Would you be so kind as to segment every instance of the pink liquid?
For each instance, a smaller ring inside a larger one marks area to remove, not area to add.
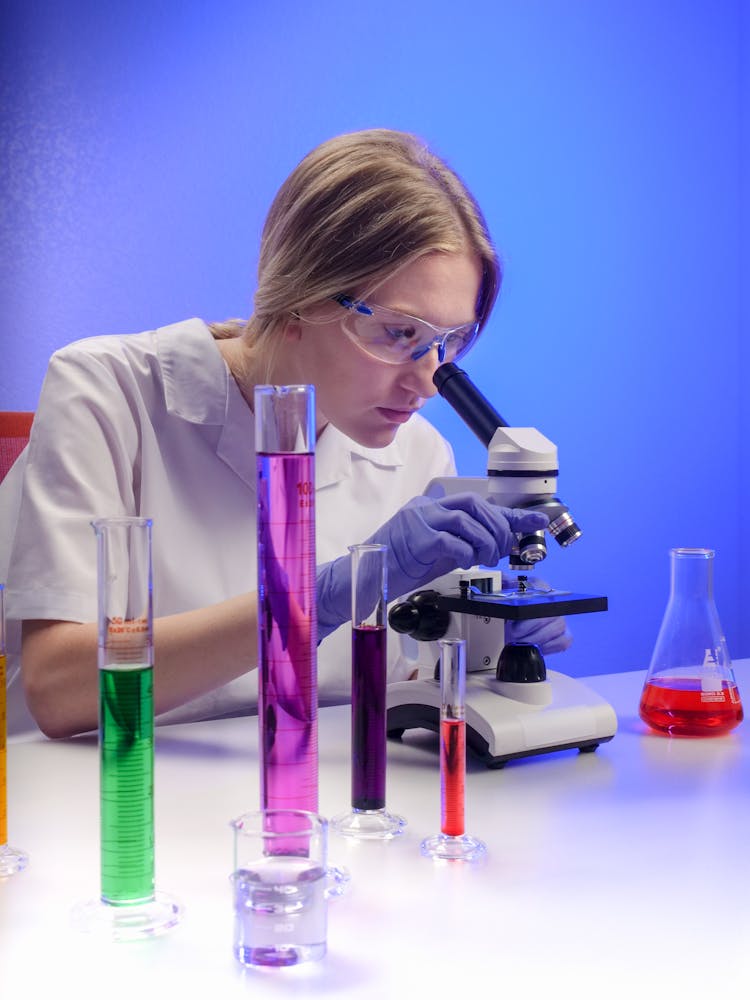
[[[384,809],[385,804],[386,738],[386,630],[384,626],[361,626],[353,628],[352,647],[353,667],[352,694],[352,808],[364,810]]]
[[[695,736],[720,735],[736,727],[743,720],[743,712],[737,687],[724,683],[719,691],[701,691],[701,681],[697,678],[671,679],[669,684],[649,683],[644,687],[639,708],[641,718],[654,729],[673,735]]]
[[[465,720],[441,719],[440,727],[441,750],[441,833],[451,836],[462,836],[465,832],[465,761],[466,757],[465,740]]]
[[[315,570],[314,461],[313,454],[257,454],[258,505],[259,702],[262,808],[294,808],[318,812],[317,670],[317,636]]]

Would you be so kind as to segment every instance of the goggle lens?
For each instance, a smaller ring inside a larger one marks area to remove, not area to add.
[[[446,330],[435,327],[425,321],[375,305],[356,301],[342,296],[335,299],[350,312],[343,322],[344,331],[368,354],[386,363],[401,364],[418,360],[429,352],[433,347],[437,348],[439,362],[456,361],[466,354],[478,336],[479,326],[477,322]]]

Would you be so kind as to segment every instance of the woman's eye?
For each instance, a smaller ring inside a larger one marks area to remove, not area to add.
[[[388,337],[394,342],[404,342],[409,343],[416,337],[416,331],[414,327],[385,327],[385,331]]]

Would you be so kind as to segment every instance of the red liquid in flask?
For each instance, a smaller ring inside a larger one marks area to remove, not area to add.
[[[442,719],[440,725],[441,747],[441,833],[450,836],[464,836],[465,810],[465,719]]]
[[[651,682],[644,686],[639,709],[641,718],[654,729],[673,735],[695,736],[720,735],[736,727],[743,720],[743,711],[737,687],[724,682],[718,691],[703,691],[700,678],[675,678],[667,684]]]
[[[352,648],[353,662],[352,695],[352,807],[361,810],[377,810],[385,808],[386,733],[386,671],[385,666],[386,644],[386,630],[384,626],[358,626],[353,629]]]
[[[257,454],[258,510],[258,554],[260,654],[259,713],[261,728],[261,803],[263,808],[293,808],[318,812],[317,643],[315,569],[314,462],[313,454]]]

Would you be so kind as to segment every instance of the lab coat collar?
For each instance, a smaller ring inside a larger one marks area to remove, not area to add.
[[[402,466],[403,461],[401,448],[396,441],[381,449],[366,448],[349,438],[332,425],[328,425],[321,434],[316,444],[315,463],[317,489],[333,485],[351,477],[353,463],[359,457],[383,468]],[[233,379],[229,376],[226,417],[216,452],[254,491],[256,485],[254,417]]]
[[[160,328],[156,332],[156,345],[163,381],[167,411],[193,423],[221,425],[224,421],[227,408],[227,371],[224,361],[206,324],[201,319],[192,319]]]
[[[256,484],[254,422],[253,415],[228,369],[206,324],[201,319],[193,319],[157,329],[156,334],[157,350],[162,374],[167,411],[190,422],[221,427],[216,449],[218,456],[254,491]],[[316,444],[316,488],[324,488],[351,477],[353,461],[363,459],[383,468],[393,468],[403,465],[403,454],[397,438],[388,446],[378,449],[362,446],[330,424],[325,427]]]
[[[252,490],[256,490],[257,472],[255,458],[254,416],[229,370],[225,365],[226,383],[226,402],[225,419],[217,446],[217,454]]]
[[[156,330],[157,349],[162,375],[167,411],[191,423],[219,427],[215,448],[217,455],[254,491],[256,486],[254,431],[253,416],[232,376],[206,324],[201,319],[193,319]]]
[[[400,467],[403,463],[402,451],[397,438],[389,445],[381,449],[366,448],[345,435],[330,423],[325,427],[316,444],[316,488],[321,489],[351,477],[353,462],[361,458],[383,468]]]

